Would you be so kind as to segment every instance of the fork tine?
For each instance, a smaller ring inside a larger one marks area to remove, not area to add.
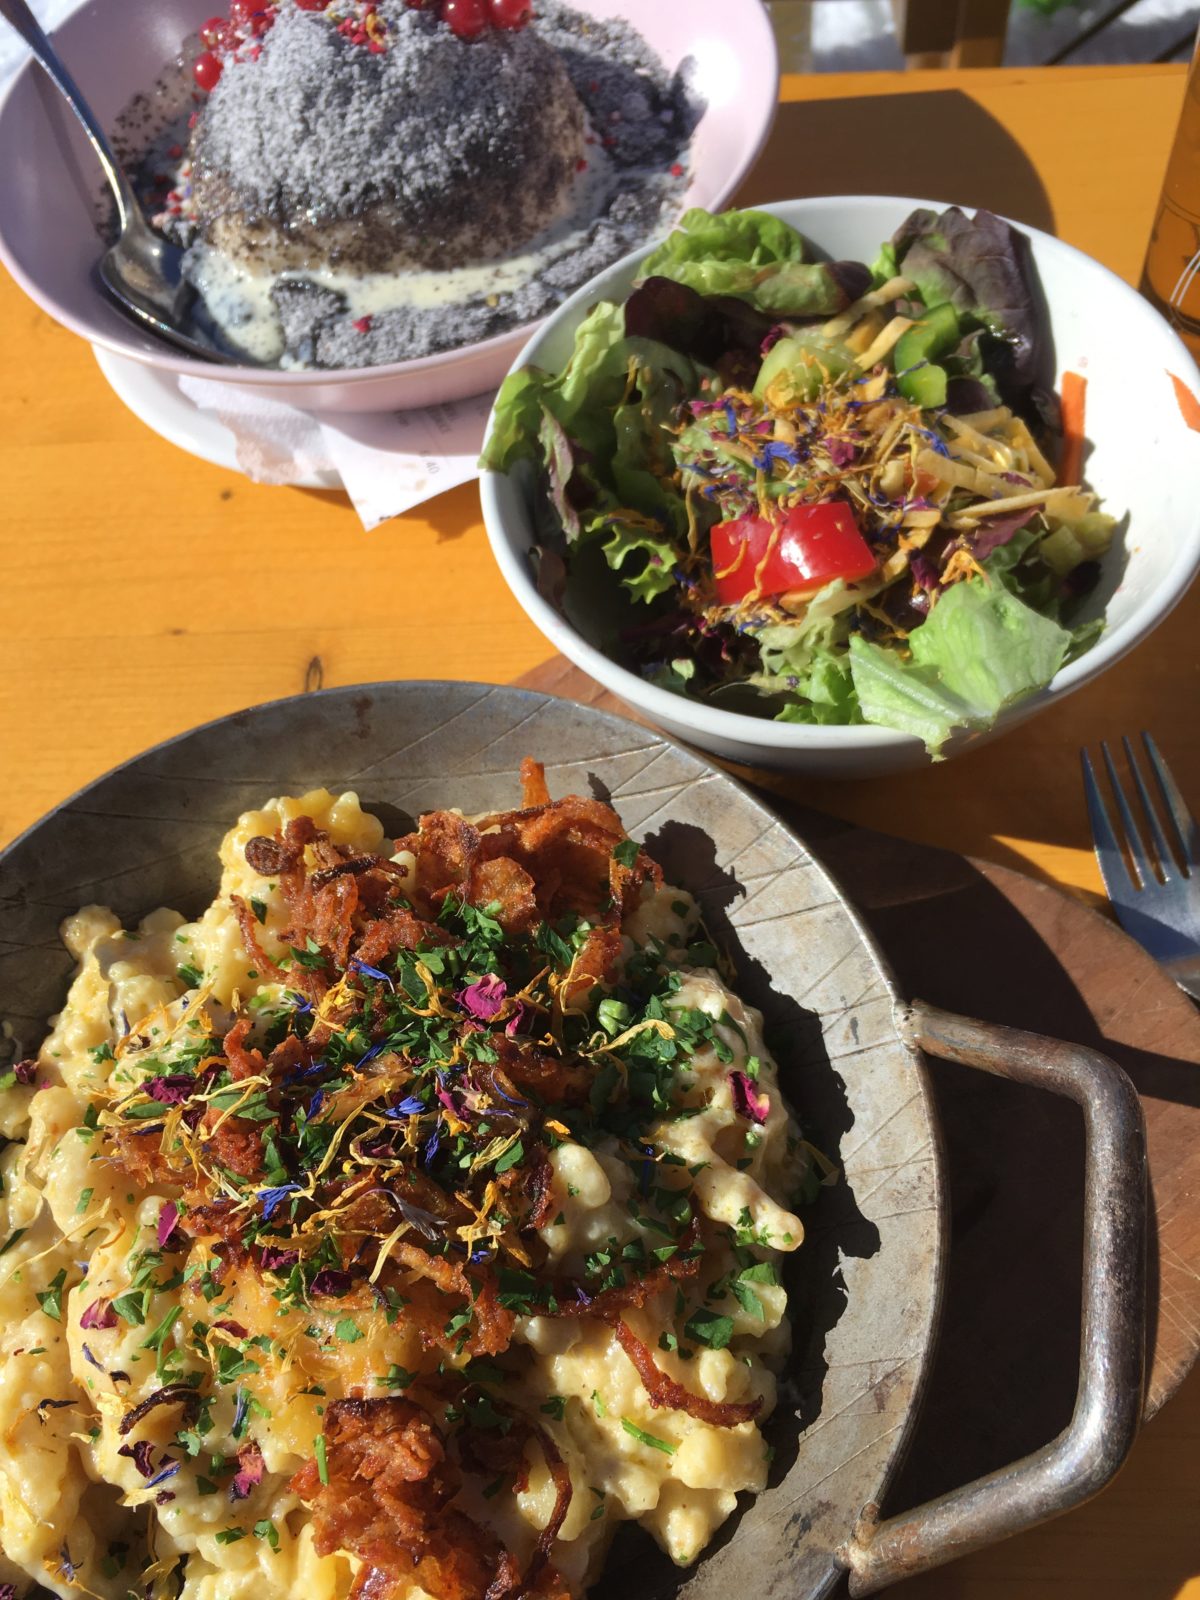
[[[1200,828],[1185,802],[1168,765],[1161,755],[1153,738],[1148,732],[1143,731],[1142,739],[1164,803],[1170,815],[1184,863],[1190,868],[1200,867]]]
[[[1138,888],[1129,871],[1113,828],[1098,782],[1089,753],[1086,748],[1081,752],[1086,800],[1095,850],[1101,873],[1110,900],[1117,906],[1128,900],[1130,891]]]
[[[1155,879],[1142,838],[1115,767],[1107,742],[1102,742],[1101,750],[1126,837],[1126,845],[1133,865],[1135,881],[1142,887],[1148,887]]]
[[[1123,736],[1122,741],[1129,767],[1135,783],[1145,819],[1149,827],[1158,860],[1159,871],[1164,882],[1173,882],[1179,875],[1171,849],[1151,800],[1132,744],[1128,736]]]

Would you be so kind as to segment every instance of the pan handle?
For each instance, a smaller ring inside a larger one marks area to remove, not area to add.
[[[940,1565],[1060,1514],[1093,1496],[1111,1480],[1132,1447],[1141,1414],[1143,1390],[1147,1179],[1144,1123],[1139,1097],[1125,1072],[1099,1052],[1012,1029],[963,1018],[917,1001],[899,1013],[899,1031],[908,1044],[940,1058],[1064,1095],[1082,1107],[1086,1133],[1082,1331],[1079,1385],[1071,1423],[1055,1440],[1021,1460],[903,1514],[880,1522],[878,1504],[865,1506],[850,1539],[836,1554],[841,1565],[849,1569],[849,1594],[856,1597],[872,1594],[892,1583]]]

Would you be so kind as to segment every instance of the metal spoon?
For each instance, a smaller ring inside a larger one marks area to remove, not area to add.
[[[117,242],[99,259],[98,272],[104,287],[124,311],[161,338],[201,360],[230,365],[254,364],[244,357],[235,356],[204,340],[197,330],[189,333],[186,308],[194,293],[182,278],[182,249],[156,233],[147,222],[131,183],[118,163],[100,125],[25,0],[0,0],[0,15],[16,29],[76,115],[95,152],[116,200],[119,227]]]

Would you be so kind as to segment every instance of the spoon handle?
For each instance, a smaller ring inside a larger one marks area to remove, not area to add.
[[[141,220],[141,210],[131,185],[115,157],[107,138],[74,80],[58,56],[34,14],[24,0],[0,0],[0,14],[20,35],[78,118],[99,160],[116,200],[121,228]]]

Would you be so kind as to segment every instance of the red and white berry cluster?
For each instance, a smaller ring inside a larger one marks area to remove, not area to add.
[[[270,0],[232,0],[229,18],[212,17],[199,31],[206,49],[193,63],[194,78],[201,89],[210,92],[221,78],[225,58],[256,59],[261,47],[257,42],[274,24],[280,6]],[[533,16],[532,0],[404,0],[409,9],[431,11],[459,38],[472,41],[493,29],[516,31],[526,26]],[[385,48],[386,27],[378,12],[377,0],[359,0],[349,8],[353,15],[342,16],[344,6],[336,0],[293,0],[300,10],[329,13],[338,30],[352,42],[380,54]]]
[[[221,77],[225,57],[237,55],[250,59],[256,58],[261,48],[257,41],[271,28],[278,13],[278,6],[265,0],[232,0],[228,18],[213,16],[198,30],[206,49],[193,63],[193,73],[198,86],[207,92],[212,90]]]
[[[523,29],[531,19],[533,12],[531,0],[404,0],[410,9],[434,11],[458,38],[470,40],[478,37],[493,29],[512,31]]]

